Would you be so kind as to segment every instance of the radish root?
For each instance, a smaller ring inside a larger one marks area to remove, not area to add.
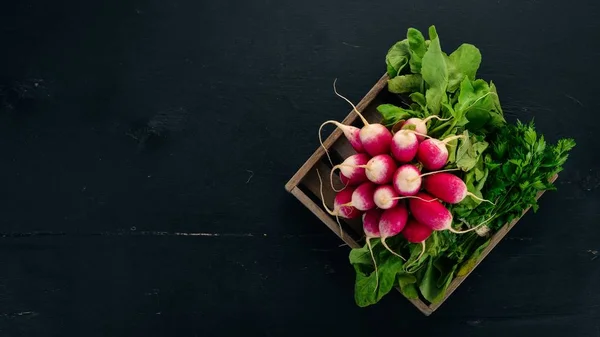
[[[397,253],[392,250],[386,243],[384,237],[383,239],[382,237],[381,242],[386,249],[393,254],[400,258],[404,261],[406,261],[406,259]]]
[[[465,135],[457,135],[453,136],[446,138],[442,140],[441,139],[442,143],[446,144],[451,141],[455,139],[463,138],[467,138],[466,137]]]
[[[319,138],[319,141],[321,146],[324,150],[328,158],[331,165],[333,166],[333,163],[328,150],[324,145],[322,139],[322,134],[321,136],[322,128],[327,124],[333,124],[340,128],[342,128],[344,125],[336,121],[332,120],[328,120],[321,124],[321,127],[320,125],[318,134]]]
[[[429,202],[438,201],[437,197],[430,200],[427,200],[423,198],[415,196],[404,196],[402,197],[398,197],[390,198],[390,200],[398,200],[410,198],[417,199],[427,202]]]
[[[492,220],[493,220],[495,215],[492,215],[490,218],[481,223],[474,227],[462,231],[458,231],[451,227],[448,230],[456,234],[462,234],[470,232],[475,230],[482,226],[487,224],[488,223]]]
[[[364,117],[358,110],[354,104],[348,99],[342,95],[337,92],[336,85],[337,78],[336,78],[333,83],[333,88],[336,95],[343,99],[351,105],[364,124],[365,126],[370,124],[367,121]]]
[[[407,181],[411,182],[415,181],[420,178],[429,175],[444,172],[457,171],[461,169],[457,168],[454,168],[456,169],[449,169],[441,170],[430,172],[423,174],[420,175],[415,178],[410,179]]]
[[[378,269],[377,264],[375,259],[370,241],[370,238],[366,238],[366,242],[371,255],[372,260],[374,265],[376,276],[376,286],[374,290],[374,292],[376,292],[378,287]]]
[[[330,215],[335,216],[337,222],[339,226],[340,236],[343,240],[343,232],[341,224],[339,220],[339,215],[336,213],[332,211],[326,206],[323,191],[323,184],[322,179],[320,173],[318,169],[316,169],[317,173],[320,183],[320,194],[322,202],[324,208]]]
[[[410,263],[408,263],[404,266],[403,270],[408,273],[413,273],[409,271],[409,268],[420,260],[424,254],[426,250],[426,245],[425,240],[420,243],[422,247],[422,249],[419,255],[415,260]]]
[[[496,205],[491,201],[486,199],[480,198],[471,192],[467,192],[468,193],[466,194],[474,199],[484,202],[487,202],[493,205]]]
[[[422,120],[423,123],[427,123],[428,121],[432,119],[436,119],[442,121],[447,121],[451,119],[453,117],[451,117],[444,119],[436,115],[432,115]]]

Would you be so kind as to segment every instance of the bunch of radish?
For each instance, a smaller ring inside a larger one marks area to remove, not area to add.
[[[425,251],[425,242],[434,231],[449,231],[459,234],[475,230],[479,225],[463,231],[458,231],[452,227],[453,217],[446,204],[458,204],[468,196],[485,201],[470,193],[461,178],[451,172],[459,169],[441,169],[447,165],[449,154],[447,144],[452,140],[464,137],[461,135],[451,136],[444,139],[435,139],[427,135],[427,122],[435,116],[426,119],[412,118],[402,123],[395,133],[380,123],[369,123],[350,101],[335,91],[336,94],[351,104],[364,125],[361,129],[332,121],[324,122],[319,131],[319,138],[322,126],[331,122],[341,129],[356,153],[348,157],[341,163],[332,167],[330,178],[333,187],[333,176],[339,169],[339,177],[345,188],[336,191],[333,210],[328,210],[323,199],[323,206],[331,215],[348,219],[362,217],[364,234],[377,272],[377,267],[372,252],[370,240],[377,237],[387,250],[405,260],[402,256],[390,248],[386,243],[387,239],[401,234],[408,242],[422,245],[422,250],[417,262]]]

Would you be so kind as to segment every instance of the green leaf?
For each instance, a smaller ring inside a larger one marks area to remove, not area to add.
[[[406,109],[401,108],[397,106],[390,104],[382,104],[377,107],[377,111],[382,115],[383,119],[382,123],[389,126],[394,124],[401,120],[407,119],[418,115],[418,113],[414,111]]]
[[[424,37],[420,31],[414,28],[409,28],[407,34],[407,39],[409,44],[410,54],[410,58],[409,63],[411,72],[417,74],[421,72],[422,63],[422,59],[427,49]]]
[[[442,267],[438,260],[434,261],[434,259],[430,260],[419,286],[421,293],[425,299],[432,303],[436,303],[443,299],[447,289],[453,278],[454,273],[457,268],[455,263],[451,268],[447,269]]]
[[[426,111],[427,110],[426,105],[426,100],[424,95],[420,92],[414,92],[409,96],[411,100],[419,105],[423,111]]]
[[[484,249],[488,246],[491,241],[491,239],[490,239],[486,241],[475,250],[469,259],[462,263],[457,273],[457,277],[459,277],[466,276],[475,266]]]
[[[448,71],[445,58],[442,52],[439,38],[434,25],[429,28],[429,35],[431,42],[423,58],[421,72],[424,80],[428,85],[426,96],[427,106],[431,114],[436,114],[440,111],[441,105],[445,96],[448,83]]]
[[[386,55],[386,59],[387,71],[389,77],[392,78],[400,74],[403,69],[408,63],[410,56],[409,44],[407,39],[398,42],[391,47],[388,51]]]
[[[486,141],[477,139],[476,136],[470,136],[469,132],[465,130],[466,131],[462,134],[467,137],[462,139],[458,148],[456,156],[456,163],[457,167],[464,171],[468,171],[472,169],[476,165],[484,151],[486,150],[489,144]]]
[[[449,57],[448,70],[449,68],[448,76],[449,78],[447,91],[451,92],[455,92],[459,87],[464,78],[467,78],[471,80],[475,80],[476,73],[481,63],[481,54],[478,48],[470,44],[462,44],[459,48],[452,53]]]
[[[377,303],[381,298],[391,291],[395,283],[397,274],[402,271],[403,261],[399,258],[393,255],[389,255],[378,265],[379,277],[379,283],[377,286],[377,278],[374,270],[371,274],[367,275],[358,272],[356,273],[355,292],[355,301],[358,306],[363,307]]]
[[[420,74],[410,74],[398,76],[388,80],[388,90],[393,93],[398,93],[398,94],[418,92],[420,90],[422,82],[422,78]]]
[[[398,281],[400,289],[402,294],[409,299],[418,299],[418,291],[416,286],[417,278],[413,274],[403,273],[398,274]]]

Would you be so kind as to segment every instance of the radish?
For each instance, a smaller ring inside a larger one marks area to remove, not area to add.
[[[362,153],[364,151],[359,135],[360,129],[356,127],[349,125],[345,125],[339,122],[332,120],[328,120],[321,124],[318,134],[320,143],[328,157],[331,164],[332,162],[331,158],[327,149],[323,144],[321,133],[323,127],[327,124],[333,124],[340,128],[354,150],[358,153]]]
[[[440,202],[430,195],[424,192],[421,192],[416,195],[422,199],[413,199],[409,200],[409,207],[414,218],[422,224],[429,227],[430,229],[438,231],[445,230],[452,230],[451,224],[452,224],[453,217],[450,211]]]
[[[452,228],[453,217],[450,211],[439,201],[430,195],[424,192],[420,192],[416,198],[409,200],[409,205],[411,213],[417,221],[435,231],[449,230],[451,232],[457,234],[463,234],[477,229],[486,224],[491,220],[495,219],[495,215],[489,216],[491,217],[479,224],[466,230],[459,231]]]
[[[398,204],[398,194],[392,185],[380,185],[375,189],[374,196],[374,201],[377,207],[384,210],[394,207]]]
[[[419,169],[415,165],[411,164],[404,164],[398,168],[394,174],[393,179],[393,183],[394,187],[398,193],[402,196],[413,196],[417,194],[421,188],[422,181],[422,177],[430,175],[435,173],[453,171],[460,170],[457,168],[425,173],[421,175]]]
[[[432,115],[424,119],[414,117],[407,120],[402,124],[401,128],[404,129],[408,128],[410,125],[414,125],[415,129],[414,130],[421,135],[417,135],[418,141],[421,142],[424,140],[424,135],[427,135],[427,131],[428,132],[426,123],[430,120],[434,118],[438,120],[445,121],[449,120],[451,118],[443,119],[436,115]]]
[[[362,165],[352,165],[348,159],[344,161],[344,163],[334,166],[332,171],[339,167],[343,174],[347,177],[350,177],[343,170],[349,171],[349,168],[354,168],[363,169],[366,179],[377,184],[385,184],[391,182],[394,174],[397,168],[396,162],[394,160],[390,155],[382,154],[369,159],[367,163]],[[362,175],[358,176],[354,181],[358,181],[358,177],[362,179]],[[359,161],[364,161],[365,157],[361,157]]]
[[[361,153],[350,156],[344,160],[341,164],[335,165],[332,169],[330,173],[330,182],[332,187],[334,191],[338,192],[333,186],[333,174],[336,169],[340,168],[340,174],[344,176],[347,180],[347,184],[343,185],[356,185],[363,182],[367,180],[364,165],[366,165],[370,159],[368,155]]]
[[[379,222],[381,217],[382,211],[378,209],[371,209],[363,214],[362,221],[363,219],[363,230],[365,234],[366,240],[367,245],[372,258],[373,263],[375,268],[376,278],[376,285],[378,285],[378,271],[376,261],[374,257],[372,248],[370,240],[374,238],[380,238]],[[377,286],[374,288],[377,289]]]
[[[374,192],[377,186],[371,182],[364,182],[355,188],[352,194],[350,202],[342,205],[343,206],[351,206],[355,207],[358,211],[367,211],[371,209],[375,208],[374,196]]]
[[[385,184],[391,182],[394,174],[397,168],[397,164],[391,156],[386,154],[381,154],[375,156],[368,161],[364,166],[367,179],[377,184]]]
[[[379,224],[379,229],[381,238],[381,242],[385,248],[393,254],[401,258],[406,261],[402,256],[396,253],[389,247],[385,241],[389,237],[394,236],[398,234],[402,231],[406,224],[408,217],[408,211],[406,207],[404,202],[400,202],[397,206],[386,210],[382,212]]]
[[[426,249],[425,241],[429,238],[433,231],[431,228],[422,224],[412,217],[411,216],[408,220],[406,225],[402,232],[402,234],[408,242],[413,243],[421,243],[422,247],[422,250],[415,262],[420,260],[424,253]],[[409,268],[406,266],[405,270]]]
[[[457,135],[441,140],[431,138],[423,141],[419,145],[417,153],[417,160],[422,164],[425,169],[430,170],[437,170],[443,167],[447,163],[449,154],[447,149],[446,144],[452,140],[466,137],[463,135]]]
[[[416,134],[407,130],[401,130],[394,134],[391,145],[391,152],[394,158],[400,162],[407,163],[413,160],[417,153],[419,146],[419,142]]]
[[[334,199],[334,207],[333,212],[327,207],[323,193],[323,185],[321,176],[317,168],[317,173],[320,183],[320,194],[323,206],[323,207],[330,215],[335,216],[338,224],[341,236],[343,239],[343,233],[341,224],[339,220],[339,216],[340,217],[348,219],[352,219],[361,215],[360,211],[353,206],[348,204],[352,202],[352,196],[355,188],[343,189],[337,193]]]
[[[425,178],[423,184],[424,189],[433,196],[445,202],[452,204],[460,203],[467,195],[477,200],[489,202],[493,205],[494,203],[488,200],[480,198],[468,191],[466,184],[457,176],[446,172],[439,172],[431,175]]]
[[[402,196],[407,196],[416,195],[420,189],[421,185],[420,171],[415,165],[409,164],[404,164],[398,168],[394,174],[393,179],[393,185],[396,191]]]
[[[360,130],[359,134],[359,138],[365,152],[372,156],[388,153],[390,151],[390,147],[392,140],[392,132],[386,127],[379,123],[369,123],[350,100],[338,93],[335,86],[336,79],[333,84],[335,94],[343,99],[351,105],[356,113],[362,121],[364,125]]]

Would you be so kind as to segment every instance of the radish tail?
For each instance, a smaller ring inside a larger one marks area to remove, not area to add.
[[[370,241],[370,238],[366,238],[366,242],[371,255],[372,260],[374,265],[376,276],[376,286],[374,290],[374,292],[376,292],[378,287],[378,270],[376,260],[375,260],[372,248]]]
[[[447,121],[451,119],[453,117],[451,117],[444,119],[436,115],[432,115],[422,120],[423,123],[425,123],[432,119],[436,119],[442,121]]]
[[[408,198],[412,198],[421,200],[427,202],[437,201],[439,199],[435,198],[431,199],[432,200],[427,200],[423,198],[415,196],[403,196],[405,197],[400,197],[390,198],[390,200],[399,200]]]
[[[493,202],[486,199],[483,199],[478,197],[474,194],[470,192],[467,192],[467,195],[475,199],[483,202],[487,202],[493,205],[496,205]]]
[[[337,216],[333,211],[329,210],[325,203],[325,199],[323,193],[323,186],[322,179],[321,177],[318,169],[316,169],[317,173],[320,183],[320,194],[322,202],[324,208],[330,215],[338,217]],[[341,225],[340,226],[341,228]]]
[[[335,85],[337,80],[337,78],[336,78],[333,83],[333,85],[334,91],[336,95],[343,99],[351,105],[364,124],[365,125],[369,125],[368,121],[366,120],[362,114],[361,114],[353,103],[345,97],[338,93]]]
[[[336,169],[344,165],[340,164],[334,166],[330,172],[330,184],[334,192],[339,192],[343,190],[348,186],[346,184],[342,189],[338,190],[334,187],[333,180],[333,175]],[[318,169],[317,172],[318,174]],[[320,179],[320,174],[319,177]]]
[[[406,261],[406,259],[392,250],[386,243],[384,238],[382,238],[381,241],[384,247],[390,252],[395,255],[399,257],[404,261]]]
[[[485,225],[492,220],[493,220],[495,215],[492,215],[490,218],[481,223],[474,227],[462,231],[458,231],[451,227],[448,230],[456,234],[462,234],[470,232],[475,230],[484,225]]]
[[[426,246],[425,241],[422,241],[421,244],[422,248],[421,252],[417,258],[416,260],[415,260],[411,263],[405,265],[403,269],[405,272],[409,273],[413,273],[414,271],[413,272],[409,271],[409,268],[420,260],[424,254],[426,250]]]
[[[446,138],[441,141],[445,144],[446,144],[451,141],[455,139],[464,138],[467,136],[463,135],[456,135],[454,136],[453,136]]]
[[[321,132],[323,127],[327,124],[333,124],[340,128],[341,123],[332,120],[328,120],[321,124],[321,125],[319,128],[318,137],[319,135],[319,140],[321,147],[323,147],[324,150],[332,166],[333,166],[333,163],[328,150],[323,144]]]
[[[429,175],[444,172],[456,171],[460,170],[459,168],[455,168],[453,169],[449,169],[441,170],[425,173],[420,175],[415,178],[408,180],[410,182],[415,181],[420,178]]]

